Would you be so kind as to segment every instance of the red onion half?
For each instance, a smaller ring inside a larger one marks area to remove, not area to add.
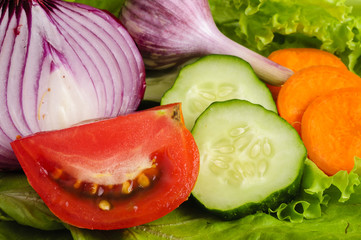
[[[239,57],[250,63],[258,76],[264,81],[274,85],[281,85],[294,73],[289,69],[284,67],[244,47],[228,38],[219,31],[214,22],[211,13],[207,0],[126,0],[122,9],[120,19],[131,35],[137,44],[148,69],[163,69],[180,63],[192,58],[210,54],[221,54],[234,55]]]
[[[17,136],[25,136],[36,132],[64,128],[84,120],[111,117],[130,112],[135,110],[143,97],[145,86],[145,74],[143,60],[133,40],[119,21],[106,12],[84,5],[66,2],[59,0],[0,0],[0,136],[0,169],[12,169],[20,167],[11,149],[10,144]]]

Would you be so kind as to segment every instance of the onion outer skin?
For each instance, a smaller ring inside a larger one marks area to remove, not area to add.
[[[250,63],[258,76],[267,83],[274,85],[282,85],[294,72],[246,48],[224,36],[218,29],[213,20],[207,0],[126,0],[119,18],[124,25],[128,30],[137,44],[143,57],[146,67],[150,69],[164,69],[176,65],[192,58],[210,54],[219,54],[234,55],[239,57]]]
[[[20,136],[25,136],[42,131],[48,131],[67,127],[86,120],[113,117],[135,111],[144,95],[145,85],[145,72],[143,60],[135,43],[127,31],[117,19],[105,12],[85,5],[55,0],[5,0],[0,3],[0,67],[6,71],[0,71],[0,170],[10,170],[20,168],[9,143]]]

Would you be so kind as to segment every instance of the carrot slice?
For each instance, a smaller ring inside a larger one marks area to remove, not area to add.
[[[326,51],[321,50],[312,48],[288,48],[286,49],[280,49],[273,52],[268,56],[269,59],[275,62],[296,72],[300,70],[311,66],[324,65],[338,67],[345,69],[348,67],[336,56]],[[271,85],[267,84],[270,90],[275,101],[277,100],[277,97],[281,87]]]
[[[333,175],[341,170],[345,170],[349,171],[353,169],[355,156],[361,157],[361,88],[345,88],[332,91],[314,100],[309,106],[303,115],[302,124],[302,138],[308,152],[309,158],[322,170],[329,175]]]
[[[288,122],[300,133],[302,116],[307,107],[315,98],[335,89],[353,87],[361,87],[361,78],[357,75],[349,71],[342,68],[327,66],[313,66],[301,70],[292,75],[282,87],[278,95],[277,104],[279,115]]]
[[[277,63],[288,68],[289,68],[295,72],[307,67],[319,65],[325,65],[343,68],[347,69],[346,65],[336,56],[328,52],[319,49],[309,48],[289,48],[287,49],[283,49],[277,50],[271,53],[268,58]]]

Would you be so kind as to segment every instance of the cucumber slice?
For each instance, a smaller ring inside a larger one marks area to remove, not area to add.
[[[306,149],[301,139],[295,129],[277,114],[262,107],[244,100],[230,100],[222,102],[216,102],[210,105],[198,118],[192,131],[200,153],[200,173],[192,194],[205,208],[227,219],[234,219],[259,211],[264,211],[278,207],[283,202],[287,202],[295,196],[299,188],[302,175],[304,162],[306,158]]]
[[[277,112],[276,105],[268,88],[255,74],[249,63],[235,56],[221,55],[209,55],[200,58],[193,63],[189,64],[182,68],[172,88],[165,93],[161,100],[161,105],[165,105],[170,103],[181,102],[184,119],[186,127],[191,130],[197,117],[213,102],[218,101],[223,101],[231,99],[242,99],[259,104],[270,110]]]

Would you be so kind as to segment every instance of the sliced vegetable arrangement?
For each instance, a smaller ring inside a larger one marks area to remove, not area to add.
[[[341,59],[330,53],[319,49],[309,48],[286,48],[273,51],[268,57],[269,59],[280,64],[281,65],[291,69],[295,72],[299,71],[299,70],[313,66],[330,66],[344,69],[348,70],[345,64],[341,60]],[[281,88],[280,86],[275,86],[268,84],[268,86],[271,91],[276,102]]]
[[[289,78],[287,82],[283,85],[279,93],[277,101],[277,105],[280,116],[287,120],[300,134],[301,131],[301,124],[303,113],[311,102],[318,97],[332,90],[341,88],[354,87],[361,87],[361,78],[357,75],[345,69],[329,66],[318,65],[318,66],[309,67],[302,69]]]
[[[358,111],[353,105],[358,103],[358,99],[352,99],[351,95],[357,95],[357,89],[361,89],[361,78],[347,69],[337,57],[321,50],[307,49],[285,49],[283,50],[278,50],[270,55],[286,66],[294,66],[295,72],[280,89],[277,98],[277,106],[280,116],[286,120],[298,131],[306,145],[310,159],[316,163],[325,173],[333,175],[342,170],[350,171],[354,166],[354,157],[360,157],[361,154],[358,149],[358,143],[361,139],[358,133]],[[355,94],[344,94],[342,89],[356,87]],[[338,101],[326,101],[327,97],[331,92],[337,96]],[[313,110],[316,102],[327,102],[327,103]],[[306,67],[301,67],[304,60]],[[282,58],[287,55],[289,58]],[[306,110],[308,114],[304,116]],[[342,122],[342,118],[347,119]],[[332,111],[328,112],[330,108]]]
[[[3,169],[22,168],[23,172],[4,172],[0,174],[0,235],[8,239],[25,237],[75,239],[214,239],[218,238],[267,239],[314,239],[324,235],[338,239],[360,237],[358,214],[361,202],[359,117],[360,87],[360,62],[361,20],[344,1],[247,1],[199,0],[195,1],[157,0],[93,1],[89,4],[113,12],[115,17],[104,11],[83,5],[56,0],[6,1],[0,2],[0,66],[8,70],[0,74],[1,87],[0,112],[0,133],[7,138],[0,139],[0,154],[4,155]],[[143,98],[145,73],[143,62],[148,69],[148,94]],[[20,162],[15,161],[12,149]]]

